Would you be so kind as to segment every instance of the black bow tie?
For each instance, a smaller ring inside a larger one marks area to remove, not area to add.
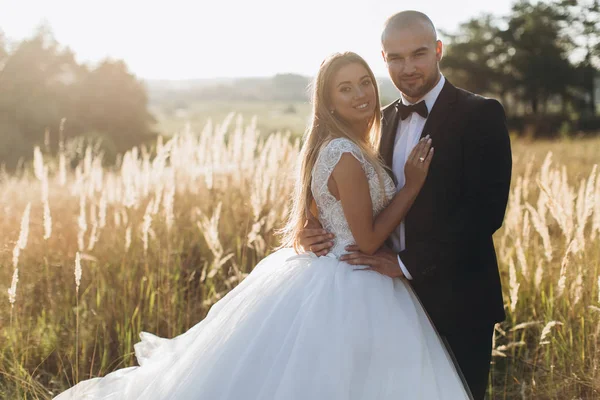
[[[398,111],[400,112],[401,119],[404,120],[409,117],[412,112],[416,112],[424,118],[427,118],[428,114],[428,109],[426,104],[424,100],[423,100],[418,103],[411,105],[405,105],[401,102],[397,103],[398,107]]]

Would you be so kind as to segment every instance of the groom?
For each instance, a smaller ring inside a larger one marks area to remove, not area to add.
[[[509,192],[512,162],[510,144],[503,107],[495,100],[485,98],[455,87],[440,74],[439,63],[442,57],[442,43],[437,38],[435,27],[425,14],[414,11],[403,11],[387,19],[382,35],[382,53],[392,80],[401,93],[401,98],[383,109],[382,130],[380,153],[389,168],[393,171],[398,188],[404,186],[404,165],[408,156],[421,137],[431,135],[435,152],[426,183],[403,222],[389,240],[393,250],[383,248],[372,256],[360,253],[356,247],[347,248],[351,253],[340,258],[353,265],[369,265],[374,270],[391,277],[403,277],[408,279],[441,336],[451,350],[475,399],[483,399],[486,391],[491,355],[491,346],[494,324],[505,319],[499,272],[492,235],[502,225]],[[305,229],[300,244],[318,254],[326,253],[331,243],[315,229]]]

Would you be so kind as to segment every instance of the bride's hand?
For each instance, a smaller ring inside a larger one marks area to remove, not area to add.
[[[428,136],[419,141],[408,157],[404,170],[405,178],[405,188],[412,190],[418,193],[422,187],[424,183],[430,166],[434,151],[431,138]]]

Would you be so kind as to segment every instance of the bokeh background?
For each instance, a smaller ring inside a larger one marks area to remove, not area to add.
[[[142,330],[173,338],[202,319],[210,307],[239,282],[279,243],[276,234],[288,209],[297,155],[310,112],[308,87],[322,60],[331,52],[353,50],[365,57],[377,75],[384,105],[398,97],[380,55],[379,34],[385,18],[402,9],[417,9],[430,15],[446,48],[441,70],[454,85],[500,100],[506,109],[514,154],[513,181],[505,225],[496,235],[508,319],[495,329],[489,399],[600,399],[600,180],[597,169],[600,158],[600,3],[596,0],[527,1],[499,0],[490,3],[466,0],[439,2],[434,0],[365,2],[333,0],[279,1],[106,1],[99,3],[60,0],[52,2],[0,0],[0,291],[0,399],[48,399],[75,382],[135,364],[133,346]]]

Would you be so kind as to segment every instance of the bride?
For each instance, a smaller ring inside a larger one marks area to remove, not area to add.
[[[400,223],[423,185],[433,153],[430,139],[421,141],[412,152],[405,167],[406,185],[396,195],[393,182],[377,155],[381,117],[378,91],[372,71],[360,56],[349,52],[330,56],[321,66],[314,84],[312,125],[307,133],[301,154],[301,166],[292,208],[284,233],[284,247],[262,260],[247,278],[213,306],[205,319],[184,333],[172,339],[165,339],[143,332],[140,341],[134,347],[139,366],[120,369],[103,377],[83,381],[60,395],[55,399],[232,400],[317,400],[438,399],[457,400],[471,398],[460,374],[409,285],[402,279],[393,279],[366,268],[354,267],[339,259],[347,245],[356,244],[363,253],[374,253]],[[326,256],[319,257],[312,253],[297,253],[299,233],[314,201],[323,227],[335,235],[333,250]]]

